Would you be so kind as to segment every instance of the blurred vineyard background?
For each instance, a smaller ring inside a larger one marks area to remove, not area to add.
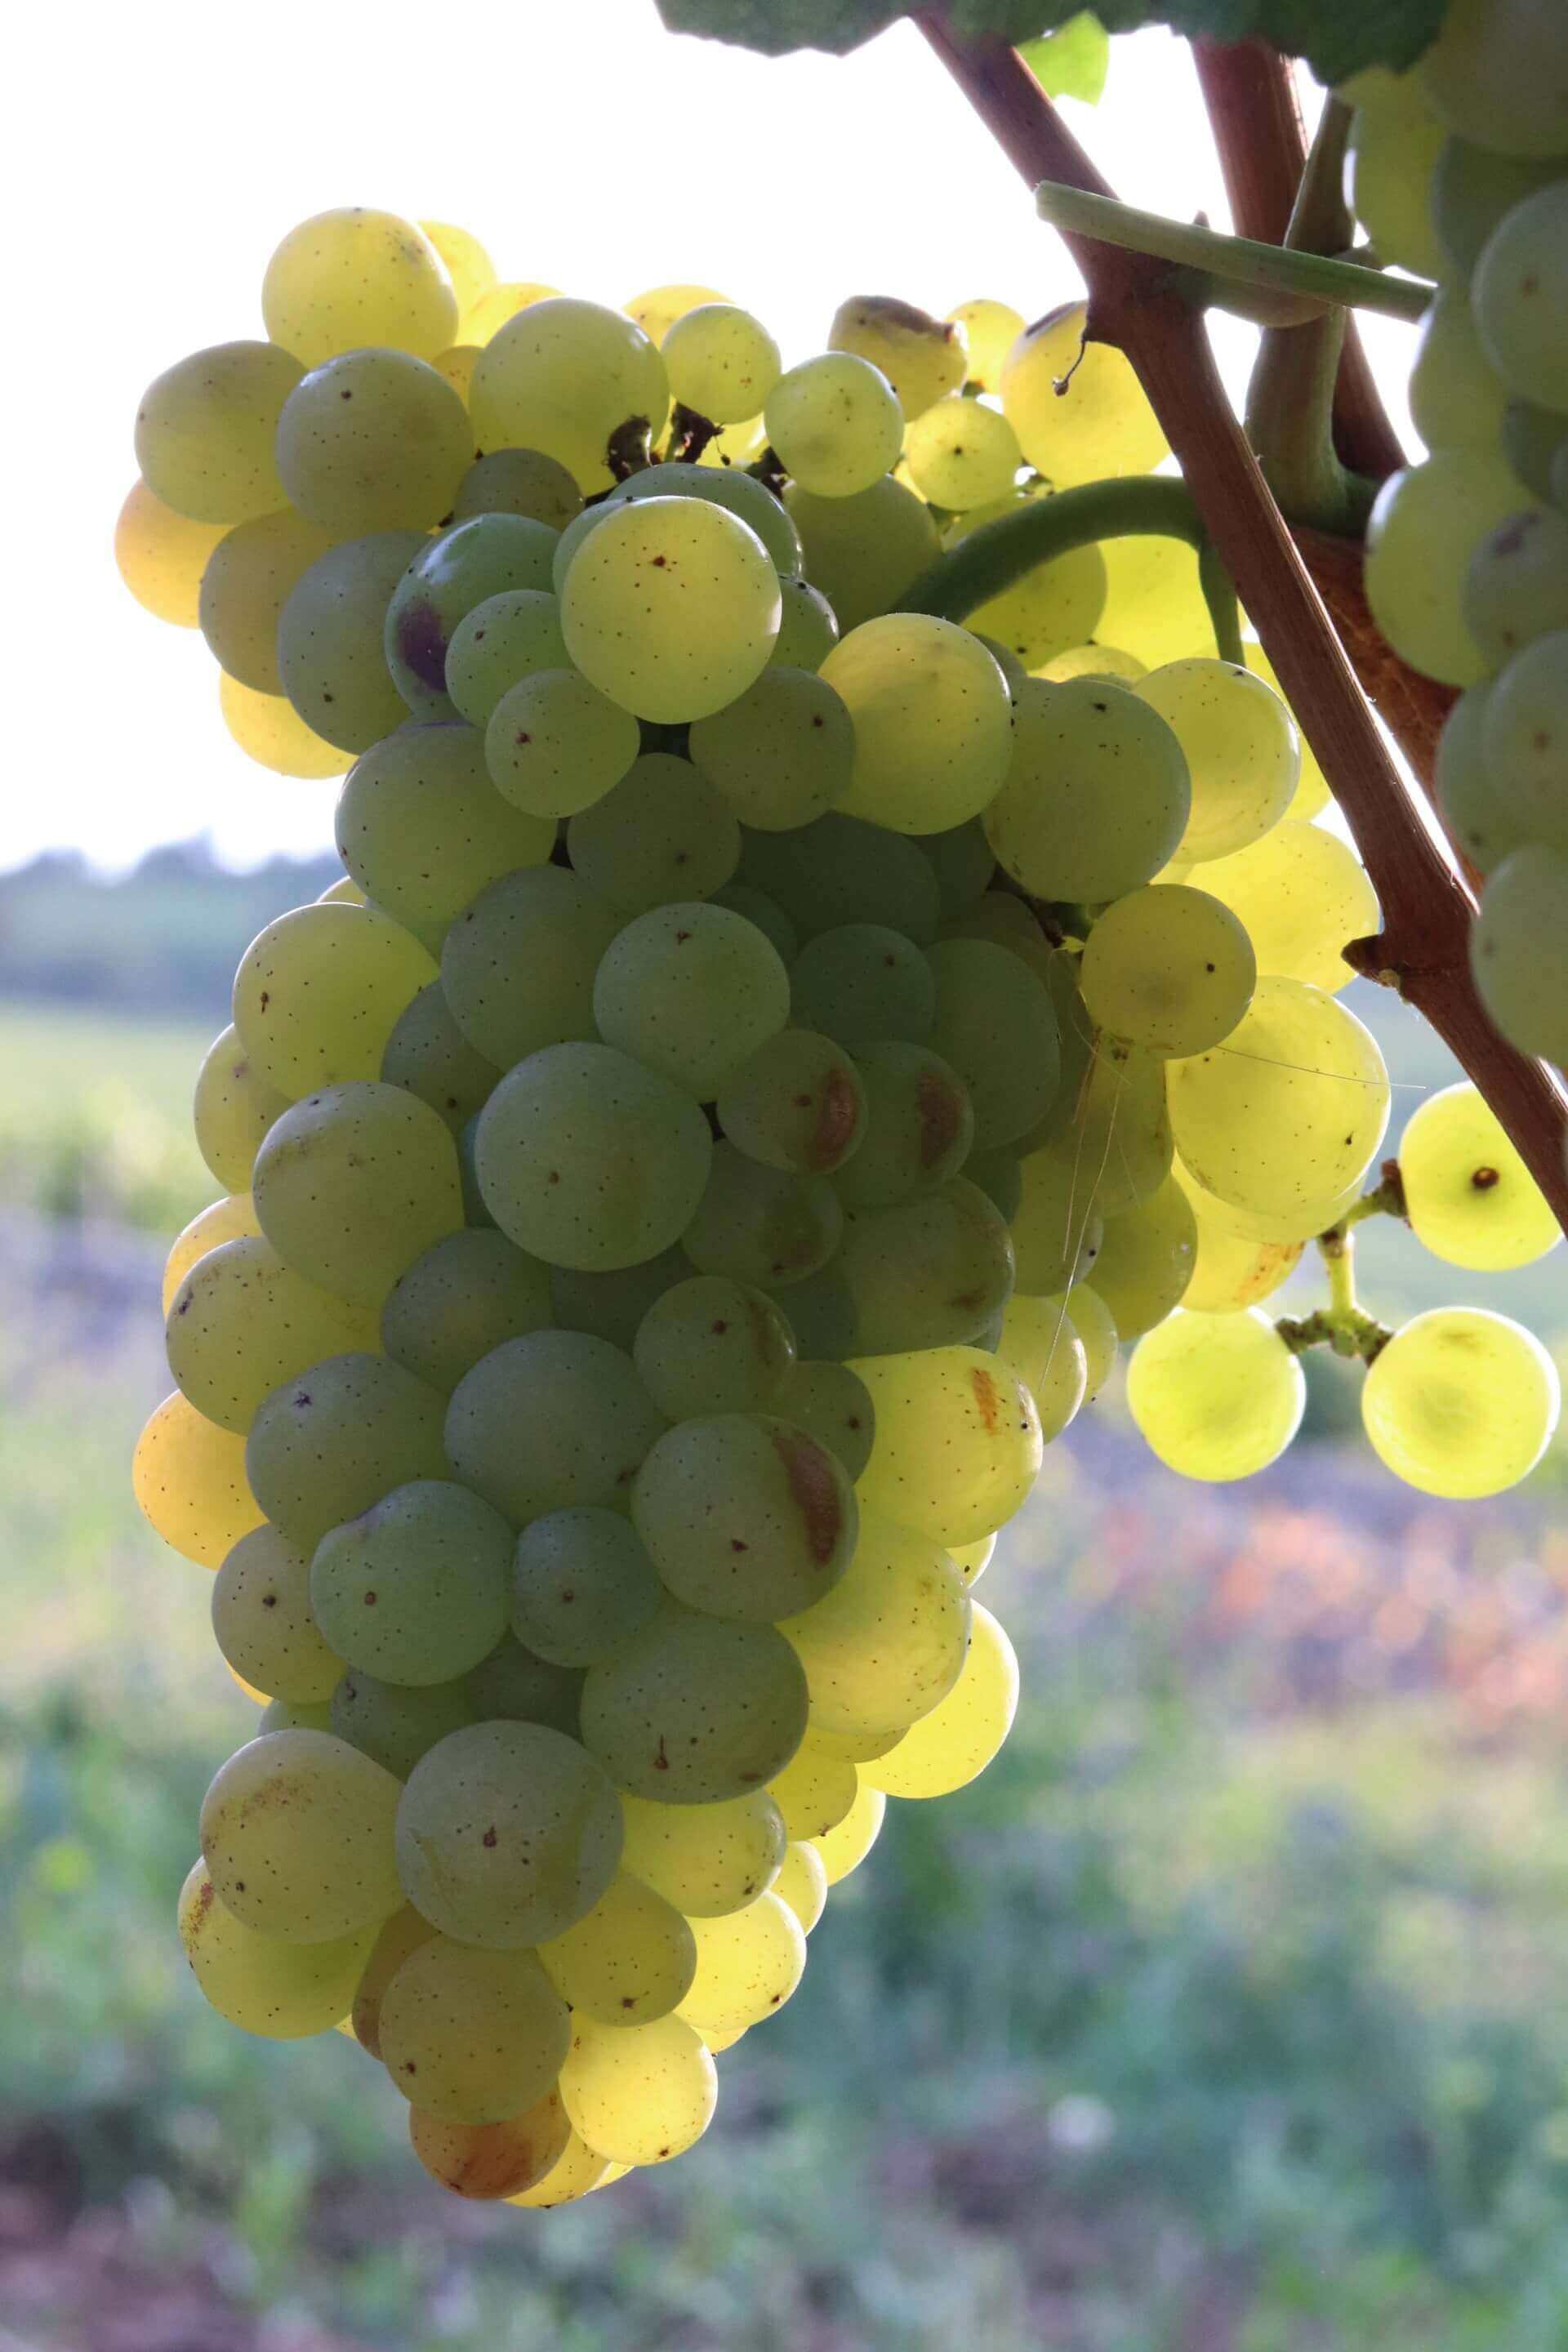
[[[873,1861],[835,1897],[794,2004],[723,2061],[720,2122],[680,2165],[548,2218],[438,2201],[404,2151],[401,2116],[345,2042],[284,2049],[246,2041],[206,2012],[177,1957],[171,1919],[202,1787],[247,1712],[210,1645],[205,1578],[164,1550],[133,1516],[125,1482],[133,1432],[163,1387],[156,1298],[163,1240],[213,1193],[188,1137],[188,1087],[240,948],[263,920],[331,878],[324,865],[227,874],[191,844],[161,851],[113,886],[62,856],[0,879],[0,1526],[8,1559],[0,1670],[0,2352],[1552,2352],[1568,2344],[1568,2014],[1561,1990],[1568,1921],[1568,1534],[1561,1444],[1531,1483],[1495,1506],[1435,1506],[1394,1485],[1357,1442],[1354,1382],[1313,1358],[1308,1427],[1278,1470],[1241,1489],[1183,1488],[1143,1454],[1112,1395],[1050,1452],[1037,1497],[999,1549],[985,1591],[1019,1642],[1026,1697],[1014,1741],[982,1784],[936,1807],[897,1806]],[[1453,1281],[1380,1222],[1362,1244],[1368,1302],[1389,1318],[1451,1296]],[[1352,1000],[1390,1053],[1398,1120],[1450,1072],[1412,1020],[1358,982]],[[1568,1251],[1520,1276],[1459,1287],[1568,1342]]]

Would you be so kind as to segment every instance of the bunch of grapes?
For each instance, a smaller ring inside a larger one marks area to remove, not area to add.
[[[1245,669],[1215,658],[1190,548],[1128,539],[1047,562],[961,625],[899,605],[943,547],[1060,486],[1159,463],[1164,445],[1129,370],[1067,310],[1034,329],[990,300],[940,320],[887,300],[845,303],[826,352],[788,369],[763,323],[702,287],[658,288],[618,312],[495,274],[461,232],[351,210],[307,221],[279,247],[262,289],[268,339],[196,353],[148,390],[119,553],[141,601],[207,636],[235,736],[283,773],[338,774],[342,880],[252,942],[195,1090],[196,1137],[223,1195],[174,1244],[164,1297],[174,1391],[142,1433],[134,1478],[147,1517],[177,1550],[215,1570],[214,1631],[261,1721],[209,1789],[180,1924],[202,1990],[253,2032],[349,2032],[406,2097],[419,2159],[461,2194],[552,2206],[691,2145],[714,2112],[714,2056],[791,1997],[828,1889],[865,1859],[891,1798],[937,1798],[973,1780],[1005,1740],[1018,1693],[1014,1652],[972,1590],[1057,1437],[1132,1339],[1131,1409],[1163,1458],[1199,1478],[1245,1475],[1289,1444],[1303,1405],[1299,1357],[1259,1306],[1358,1192],[1383,1141],[1389,1087],[1376,1045],[1334,994],[1376,908],[1256,647]],[[1505,1362],[1442,1406],[1390,1381],[1373,1437],[1416,1484],[1506,1484],[1543,1445],[1556,1395],[1514,1326],[1471,1318]],[[1497,1263],[1544,1248],[1540,1199],[1511,1163],[1481,1209]],[[1434,1226],[1476,1223],[1442,1189],[1480,1113],[1436,1139]],[[1521,1341],[1541,1392],[1518,1407]]]

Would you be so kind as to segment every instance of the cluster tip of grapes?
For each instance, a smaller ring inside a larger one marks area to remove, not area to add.
[[[1374,1042],[1335,996],[1376,906],[1257,646],[1242,668],[1215,658],[1192,548],[1129,537],[1042,562],[960,623],[900,605],[947,546],[1066,486],[1157,466],[1165,444],[1130,371],[1070,307],[1033,327],[992,299],[939,319],[881,299],[847,301],[824,352],[788,368],[763,322],[703,286],[659,287],[617,310],[497,274],[465,232],[351,208],[294,229],[265,274],[265,336],[183,360],[145,394],[118,556],[133,593],[214,648],[225,721],[250,755],[284,776],[337,777],[343,878],[253,941],[195,1088],[196,1139],[222,1194],[175,1242],[165,1281],[171,1394],[142,1434],[134,1484],[154,1528],[215,1575],[215,1635],[261,1720],[209,1788],[179,1921],[201,1990],[222,2014],[259,2035],[348,2032],[406,2098],[420,2162],[459,2194],[552,2207],[691,2146],[715,2112],[715,2056],[790,1999],[828,1892],[868,1855],[890,1799],[939,1798],[974,1779],[1005,1740],[1018,1696],[1014,1650],[973,1589],[1058,1437],[1132,1339],[1131,1411],[1162,1458],[1196,1478],[1244,1476],[1287,1445],[1302,1412],[1299,1354],[1260,1304],[1356,1196],[1383,1143],[1389,1085]],[[1520,1410],[1512,1325],[1468,1318],[1469,1361],[1398,1371],[1420,1323],[1384,1347],[1367,1377],[1372,1442],[1418,1486],[1506,1484],[1544,1429]],[[1427,1158],[1405,1162],[1412,1218],[1467,1263],[1520,1263],[1547,1244],[1530,1182],[1467,1089],[1427,1107]],[[1508,1390],[1511,1438],[1484,1401]]]

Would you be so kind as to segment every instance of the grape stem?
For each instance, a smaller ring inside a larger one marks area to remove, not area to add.
[[[1300,1353],[1313,1346],[1326,1344],[1337,1354],[1370,1364],[1394,1334],[1360,1307],[1355,1283],[1354,1227],[1378,1214],[1405,1215],[1403,1184],[1396,1160],[1384,1162],[1380,1182],[1317,1238],[1317,1246],[1327,1271],[1329,1305],[1306,1317],[1279,1318],[1275,1326],[1291,1352]]]
[[[1168,264],[1070,233],[1065,239],[1089,289],[1088,333],[1123,351],[1136,370],[1216,548],[1351,828],[1383,908],[1382,933],[1346,949],[1352,970],[1392,985],[1426,1018],[1496,1113],[1561,1223],[1568,1229],[1568,1167],[1563,1155],[1568,1092],[1554,1072],[1516,1053],[1499,1037],[1481,1005],[1468,966],[1468,935],[1476,904],[1463,875],[1391,756],[1300,551],[1269,491],[1217,373],[1201,315],[1170,288]],[[994,37],[960,37],[940,16],[922,15],[917,24],[1030,188],[1047,179],[1108,197],[1112,193],[1015,51]],[[1324,544],[1360,559],[1349,543],[1321,537]]]
[[[1198,552],[1200,579],[1221,657],[1242,666],[1244,660],[1235,586],[1224,568],[1186,483],[1170,477],[1131,476],[1081,485],[1036,499],[976,530],[931,564],[899,600],[899,609],[961,621],[1042,563],[1108,539],[1130,535],[1173,536]]]

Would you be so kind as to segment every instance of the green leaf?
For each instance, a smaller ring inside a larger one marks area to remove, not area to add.
[[[1047,95],[1054,99],[1072,98],[1089,105],[1097,104],[1104,89],[1110,58],[1110,39],[1103,26],[1093,14],[1084,10],[1053,31],[1022,45],[1020,55]]]
[[[1159,24],[1187,36],[1204,34],[1228,42],[1257,36],[1306,59],[1321,80],[1333,84],[1374,63],[1403,71],[1416,60],[1436,36],[1446,12],[1444,0],[1097,0],[1096,15],[1108,34]],[[908,0],[658,0],[665,23],[673,30],[701,34],[775,55],[810,47],[841,54],[851,50],[900,17],[917,13]],[[1062,31],[1081,11],[1076,0],[950,0],[947,13],[955,31],[966,36],[987,33],[1025,44]]]

